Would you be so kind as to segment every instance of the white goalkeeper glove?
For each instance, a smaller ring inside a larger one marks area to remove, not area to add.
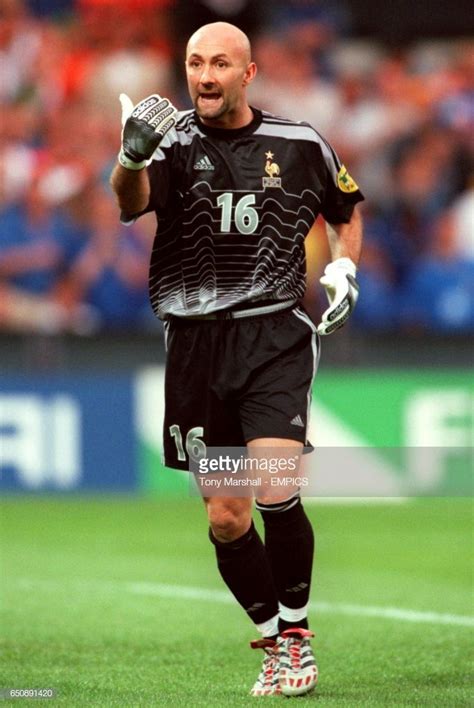
[[[324,273],[320,280],[326,291],[330,306],[323,314],[317,330],[320,335],[326,335],[331,333],[342,326],[347,320],[354,308],[358,298],[359,287],[356,281],[356,266],[350,258],[343,257],[337,259],[326,266]]]
[[[167,98],[162,98],[156,93],[140,101],[135,107],[128,95],[122,93],[119,97],[122,108],[122,144],[118,159],[122,166],[131,170],[139,170],[144,168],[149,162],[154,152],[166,133],[175,125],[177,111]]]

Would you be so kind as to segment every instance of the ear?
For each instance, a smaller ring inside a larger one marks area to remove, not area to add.
[[[255,63],[254,62],[250,62],[247,67],[243,80],[243,86],[247,86],[254,79],[257,72],[257,67]]]

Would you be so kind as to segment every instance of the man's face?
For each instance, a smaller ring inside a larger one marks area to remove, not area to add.
[[[246,105],[245,88],[253,76],[253,69],[254,65],[248,62],[244,51],[237,45],[227,42],[202,37],[190,42],[187,52],[186,63],[186,71],[189,92],[197,113],[204,123],[211,125],[226,125],[230,127]]]

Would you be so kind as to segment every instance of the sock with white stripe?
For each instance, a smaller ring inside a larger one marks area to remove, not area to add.
[[[217,540],[209,528],[209,538],[215,547],[219,571],[224,581],[239,603],[247,613],[250,619],[257,625],[257,629],[266,637],[274,636],[278,630],[276,619],[278,615],[278,600],[271,569],[264,545],[252,521],[250,528],[244,535],[233,541],[225,543]]]
[[[314,536],[312,527],[302,505],[300,497],[296,496],[284,502],[268,505],[257,503],[257,509],[261,512],[265,529],[265,547],[270,563],[278,595],[280,611],[279,632],[295,627],[308,628],[307,616],[314,548]]]
[[[280,613],[275,615],[271,618],[265,622],[256,624],[257,629],[263,638],[269,638],[276,639],[278,635],[279,631],[279,623]]]

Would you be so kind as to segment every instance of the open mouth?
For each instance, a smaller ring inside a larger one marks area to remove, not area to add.
[[[209,104],[213,103],[217,101],[221,98],[221,94],[216,92],[214,93],[199,94],[199,100],[204,104]]]

